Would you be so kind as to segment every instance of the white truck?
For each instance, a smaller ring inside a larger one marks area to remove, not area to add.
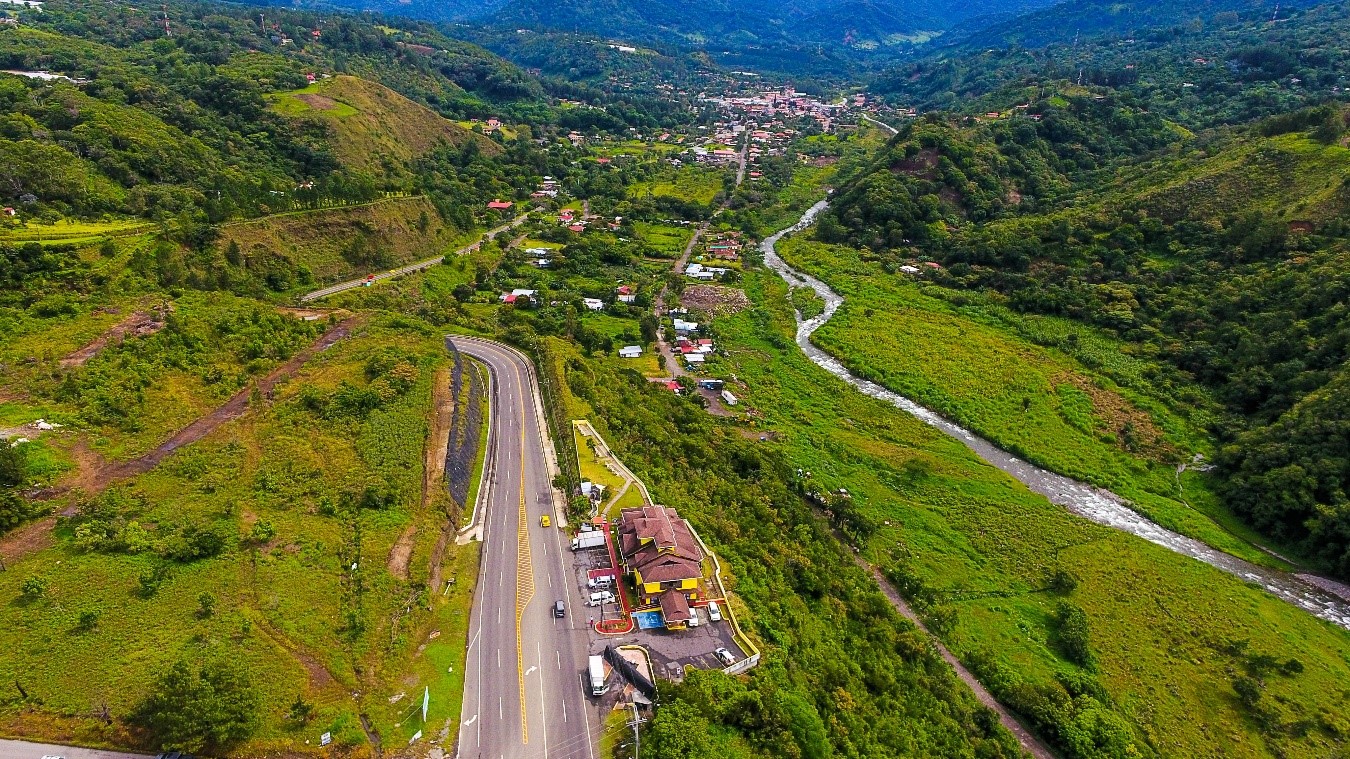
[[[594,531],[583,532],[574,537],[571,542],[571,550],[576,551],[597,548],[605,546],[606,542],[605,532],[602,530],[592,530]]]
[[[605,666],[603,656],[599,655],[591,655],[588,662],[587,683],[591,695],[597,697],[606,693],[608,689],[605,673]]]

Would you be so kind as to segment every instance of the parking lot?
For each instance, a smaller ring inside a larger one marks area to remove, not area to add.
[[[635,628],[632,632],[619,635],[601,635],[594,631],[593,623],[623,617],[622,606],[618,602],[576,610],[576,615],[585,614],[591,624],[591,653],[601,653],[607,645],[641,645],[648,650],[657,676],[674,681],[682,680],[685,666],[691,666],[702,669],[723,669],[726,665],[713,654],[719,648],[727,648],[738,662],[748,656],[734,641],[732,627],[725,617],[719,622],[711,622],[706,606],[697,606],[700,626],[676,631],[669,631],[662,628],[643,630]],[[573,551],[573,579],[585,598],[596,589],[587,588],[587,579],[598,571],[610,568],[609,552],[602,549]],[[627,582],[621,575],[620,582]]]
[[[626,635],[606,636],[592,635],[601,649],[608,643],[641,645],[647,649],[652,660],[657,676],[677,682],[683,679],[684,667],[691,666],[701,669],[721,669],[727,666],[712,653],[719,647],[727,648],[738,661],[747,656],[734,641],[731,625],[726,619],[714,623],[707,620],[706,609],[699,608],[701,623],[698,627],[675,631],[662,629],[638,630]]]

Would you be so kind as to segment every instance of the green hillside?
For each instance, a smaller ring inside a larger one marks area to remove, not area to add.
[[[265,270],[276,267],[296,272],[295,280],[315,284],[325,284],[371,271],[387,269],[447,252],[472,240],[471,231],[458,229],[443,220],[432,203],[424,198],[393,198],[352,207],[290,213],[221,225],[215,249],[224,257],[236,256],[247,262],[246,266]]]
[[[1271,425],[1345,370],[1345,215],[1350,208],[1350,112],[1334,104],[1269,118],[1244,129],[1190,134],[1143,112],[1127,92],[1062,88],[1060,95],[1029,101],[1025,108],[977,119],[929,119],[907,126],[870,167],[845,183],[818,233],[822,240],[864,246],[862,259],[890,273],[923,257],[943,266],[920,276],[918,290],[980,320],[1069,356],[1160,405],[1152,418],[1160,424],[1168,413],[1191,419],[1210,439],[1187,450],[1218,462],[1218,477],[1189,496],[1173,492],[1225,527],[1197,525],[1184,531],[1224,548],[1233,541],[1224,531],[1254,537],[1231,519],[1211,492],[1282,547],[1294,546],[1313,564],[1350,577],[1341,501],[1350,471],[1325,459],[1336,446],[1338,420],[1288,456],[1277,456],[1279,473],[1259,474],[1251,468]],[[953,408],[952,412],[999,442],[1059,471],[1084,473],[1075,463],[1053,459],[1081,446],[1060,447],[1051,436],[1023,442],[1027,427],[1014,416],[994,425]],[[878,356],[866,328],[851,330],[848,314],[819,337],[877,378],[899,378],[901,350]],[[1194,519],[1159,505],[1103,473],[1087,479],[1121,490],[1155,518],[1179,528]],[[1140,369],[1125,370],[1094,347],[1101,335],[1139,362]],[[1025,389],[1015,382],[979,400],[1012,409]],[[845,260],[809,262],[828,280],[860,271]],[[908,369],[950,392],[949,378],[929,362]],[[1303,413],[1277,423],[1286,432],[1315,423]],[[892,278],[891,292],[916,292],[905,275]],[[1089,326],[1087,332],[1047,324],[1047,316]],[[1166,498],[1166,473],[1145,489]],[[943,396],[919,392],[920,399],[946,408]],[[1151,150],[1133,159],[1130,145]]]
[[[461,147],[472,141],[487,155],[498,155],[502,148],[491,140],[468,131],[423,106],[379,84],[351,76],[340,75],[302,89],[269,95],[270,107],[278,113],[291,118],[324,124],[330,131],[329,145],[338,163],[353,170],[377,176],[384,174],[407,175],[409,164],[440,146]]]

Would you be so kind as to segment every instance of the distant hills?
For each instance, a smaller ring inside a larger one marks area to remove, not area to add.
[[[433,20],[595,34],[637,41],[714,48],[721,46],[787,46],[814,44],[867,49],[924,42],[963,22],[980,26],[1051,5],[1052,0],[994,0],[980,4],[946,0],[766,0],[671,0],[662,3],[643,0],[398,0],[305,0],[301,5],[329,6]]]

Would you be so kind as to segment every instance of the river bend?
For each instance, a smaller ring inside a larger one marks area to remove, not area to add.
[[[796,224],[773,235],[760,243],[766,265],[780,275],[791,287],[810,287],[826,302],[820,315],[804,321],[798,313],[796,342],[813,362],[871,397],[886,401],[963,443],[983,460],[1005,472],[1054,503],[1096,523],[1127,532],[1175,552],[1203,562],[1261,587],[1282,600],[1350,630],[1350,587],[1322,577],[1288,573],[1256,565],[1157,525],[1129,507],[1124,499],[1114,493],[1050,472],[1016,457],[932,411],[880,385],[851,374],[839,360],[813,344],[809,336],[832,317],[844,299],[819,280],[789,267],[776,253],[775,244],[785,236],[805,230],[828,205],[824,199],[808,209]]]

